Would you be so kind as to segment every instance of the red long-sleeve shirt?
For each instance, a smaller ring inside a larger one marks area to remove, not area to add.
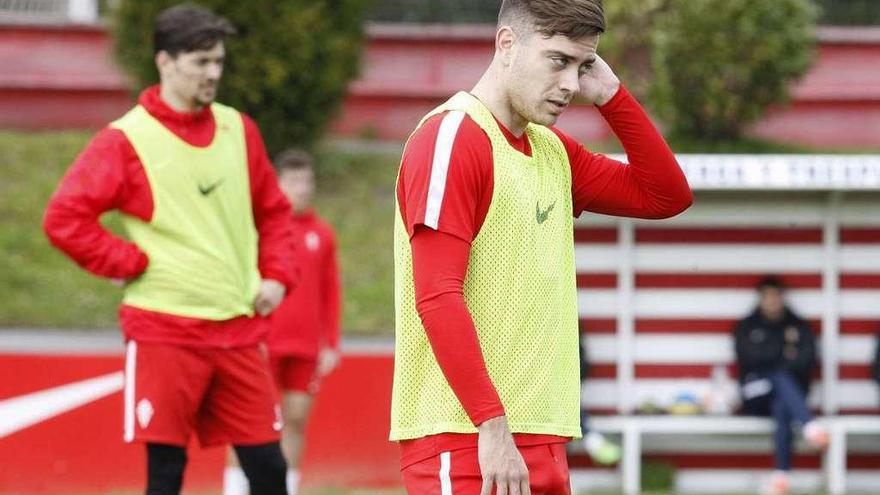
[[[134,244],[119,237],[104,228],[99,221],[100,215],[111,210],[118,210],[147,222],[151,220],[154,210],[152,191],[142,164],[132,145],[121,130],[106,127],[97,134],[68,170],[49,202],[44,216],[44,231],[53,244],[85,269],[96,275],[112,278],[131,279],[143,274],[149,262],[147,255]],[[290,289],[295,283],[295,270],[290,268],[292,247],[290,205],[280,189],[259,131],[252,119],[242,114],[246,145],[252,209],[259,240],[258,264],[262,279],[276,279]],[[126,338],[144,341],[171,343],[204,347],[233,347],[253,344],[264,339],[268,328],[262,318],[241,317],[221,322],[176,316],[123,305],[120,309],[120,323]],[[192,146],[203,147],[210,145],[214,137],[216,122],[209,107],[194,113],[179,113],[162,101],[158,86],[152,86],[141,93],[139,103],[168,129]]]
[[[295,289],[289,292],[282,303],[271,315],[271,330],[267,343],[270,354],[316,357],[323,346],[338,350],[339,341],[340,291],[336,241],[332,228],[312,211],[293,215],[294,238],[297,243],[297,250],[299,270],[299,281]]]
[[[488,374],[472,319],[463,296],[463,284],[466,276],[471,243],[479,232],[490,206],[493,187],[493,154],[490,139],[475,122],[465,116],[455,135],[446,178],[446,185],[436,231],[424,224],[425,212],[438,132],[445,113],[429,119],[410,140],[404,152],[397,188],[397,196],[404,222],[411,236],[416,305],[440,368],[473,423],[477,425],[487,420],[504,414],[504,408]],[[680,213],[692,203],[691,191],[674,155],[636,100],[622,86],[617,94],[599,110],[623,145],[629,160],[629,165],[590,151],[557,129],[553,129],[566,149],[572,172],[573,213],[578,217],[583,211],[642,218],[666,218]],[[476,444],[474,435],[441,434],[402,443],[403,465],[415,462],[440,451]],[[517,138],[499,123],[511,146],[529,156],[532,151],[525,133]],[[514,435],[518,444],[524,445],[568,440],[539,435]]]

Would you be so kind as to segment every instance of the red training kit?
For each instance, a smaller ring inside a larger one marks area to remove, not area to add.
[[[440,368],[474,425],[504,414],[504,408],[487,372],[474,325],[463,295],[463,285],[467,270],[471,243],[479,232],[490,206],[493,189],[493,152],[489,138],[475,122],[466,116],[456,131],[450,156],[437,230],[425,226],[425,213],[438,133],[446,113],[429,118],[410,139],[404,152],[397,188],[397,196],[403,219],[411,238],[416,305]],[[566,148],[572,172],[573,214],[578,217],[583,211],[612,215],[642,218],[665,218],[680,213],[692,203],[691,191],[673,153],[634,97],[622,86],[616,95],[599,110],[623,145],[630,165],[590,151],[557,129],[551,127]],[[476,435],[441,434],[402,442],[402,467],[442,452],[476,445]],[[565,438],[545,435],[514,434],[519,446],[569,441]],[[530,157],[531,149],[526,134],[516,137],[499,123],[511,146]]]
[[[294,235],[297,246],[299,281],[295,289],[289,292],[281,304],[270,317],[271,329],[268,341],[269,353],[274,356],[291,355],[315,359],[322,347],[338,348],[339,342],[340,288],[337,264],[337,248],[332,228],[312,211],[293,215]]]
[[[98,220],[106,211],[117,210],[149,223],[154,211],[152,191],[143,167],[133,147],[121,130],[106,127],[97,134],[69,169],[49,203],[44,217],[44,229],[51,242],[84,268],[97,275],[111,278],[130,279],[139,276],[147,267],[149,259],[137,246],[107,231]],[[278,280],[290,289],[294,286],[290,237],[290,205],[280,189],[257,126],[250,118],[242,114],[246,144],[252,209],[259,238],[259,268],[262,278]],[[219,322],[171,315],[123,305],[120,309],[120,322],[126,338],[144,342],[157,342],[201,347],[226,348],[252,345],[264,340],[268,327],[262,318],[241,317]],[[152,86],[140,94],[139,102],[149,113],[177,136],[192,146],[205,147],[213,141],[216,125],[210,106],[196,113],[179,113],[160,100],[159,86]]]

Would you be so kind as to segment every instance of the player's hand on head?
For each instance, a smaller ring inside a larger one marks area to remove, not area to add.
[[[486,421],[478,426],[478,459],[483,480],[481,495],[491,495],[494,485],[496,495],[530,495],[529,476],[527,466],[515,444],[505,416],[500,416]]]
[[[584,75],[580,77],[580,98],[590,103],[601,106],[608,102],[617,92],[620,86],[620,81],[609,65],[597,54],[595,61],[590,69]]]
[[[254,309],[260,315],[265,317],[272,313],[283,300],[286,290],[283,284],[275,280],[269,279],[261,279],[259,290],[254,302]]]
[[[318,358],[318,366],[317,370],[319,375],[323,377],[330,373],[338,366],[340,359],[340,354],[338,350],[326,347],[320,351]]]

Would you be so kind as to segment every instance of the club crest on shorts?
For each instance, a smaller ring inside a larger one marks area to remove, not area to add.
[[[275,420],[273,424],[273,429],[276,431],[281,431],[283,427],[283,422],[282,418],[280,405],[276,404],[274,408],[275,414]]]
[[[151,403],[148,399],[144,398],[138,402],[136,409],[136,414],[138,422],[141,428],[146,428],[149,424],[154,414],[154,409]]]

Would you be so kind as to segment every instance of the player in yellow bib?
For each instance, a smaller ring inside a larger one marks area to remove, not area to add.
[[[409,493],[481,494],[569,493],[564,444],[581,435],[578,348],[578,316],[572,219],[584,211],[644,218],[666,218],[682,212],[693,202],[689,186],[674,156],[641,107],[595,51],[605,23],[600,0],[504,0],[500,10],[494,57],[485,74],[470,92],[460,92],[424,117],[407,143],[398,177],[394,240],[396,341],[390,438],[401,443],[403,481]],[[624,146],[630,161],[629,165],[589,151],[552,125],[575,97],[594,103]]]
[[[119,322],[126,341],[123,429],[125,441],[146,444],[147,494],[174,495],[180,493],[191,437],[196,436],[202,446],[233,444],[253,495],[285,495],[285,463],[279,444],[280,412],[262,344],[269,330],[265,318],[280,304],[287,289],[295,286],[290,206],[281,191],[256,124],[246,115],[214,101],[225,63],[225,38],[236,31],[226,19],[195,5],[185,4],[163,10],[155,20],[154,49],[160,83],[144,90],[134,108],[99,132],[75,161],[47,206],[44,228],[52,243],[93,274],[114,279],[124,290]],[[129,239],[119,238],[100,224],[99,217],[109,210],[120,210]]]

